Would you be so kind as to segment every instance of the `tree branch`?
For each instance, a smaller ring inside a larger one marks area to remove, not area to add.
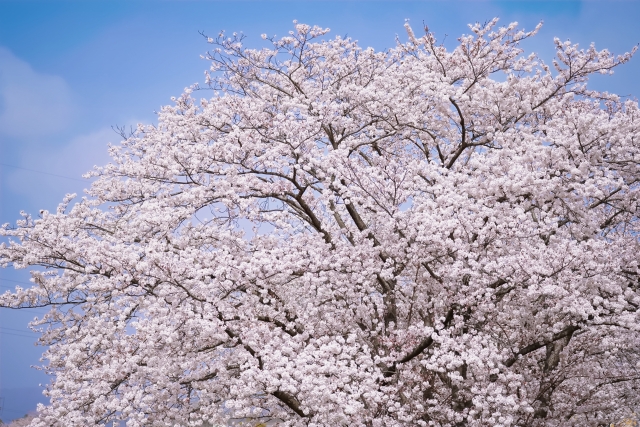
[[[536,342],[529,345],[521,349],[515,354],[510,358],[503,362],[505,366],[510,367],[517,361],[519,356],[523,356],[539,349],[551,343],[571,335],[581,327],[577,326],[569,326],[562,331],[554,335],[551,340],[543,342]]]
[[[283,391],[277,390],[271,394],[283,403],[293,411],[301,417],[308,418],[312,416],[312,414],[305,414],[300,407],[300,402],[292,395]]]

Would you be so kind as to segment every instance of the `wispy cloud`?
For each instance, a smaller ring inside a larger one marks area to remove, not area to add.
[[[122,139],[110,128],[103,128],[93,132],[77,136],[65,144],[46,146],[39,145],[23,149],[23,161],[15,167],[5,167],[7,189],[26,198],[36,206],[50,208],[57,205],[65,194],[75,192],[81,194],[83,189],[90,186],[90,181],[82,179],[82,175],[97,166],[105,165],[110,159],[107,152],[109,143],[117,144]]]
[[[69,124],[73,109],[72,92],[64,79],[58,76],[45,74],[37,72],[26,62],[17,57],[9,50],[0,46],[0,135],[22,138],[45,135],[62,130]]]

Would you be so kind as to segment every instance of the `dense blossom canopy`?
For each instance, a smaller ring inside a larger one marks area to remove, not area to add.
[[[52,308],[34,327],[41,329],[52,380],[35,426],[86,426],[124,419],[128,426],[179,426],[226,422],[232,418],[253,419],[255,424],[275,420],[285,426],[586,426],[615,421],[639,405],[640,361],[638,198],[640,171],[640,114],[637,103],[586,88],[592,73],[606,73],[631,58],[555,40],[556,59],[550,67],[534,55],[524,56],[518,43],[532,35],[513,24],[500,29],[495,22],[473,26],[452,51],[439,44],[428,30],[419,39],[407,24],[408,41],[384,52],[361,48],[351,39],[325,37],[328,30],[295,23],[295,30],[281,40],[264,36],[270,48],[245,49],[240,35],[210,37],[212,69],[206,76],[212,93],[189,90],[159,112],[157,126],[139,126],[136,133],[111,150],[112,163],[96,170],[87,196],[73,203],[71,194],[55,213],[43,212],[0,230],[9,242],[0,247],[0,263],[18,268],[37,267],[31,272],[34,287],[1,295],[0,306]],[[212,99],[195,99],[204,92]]]

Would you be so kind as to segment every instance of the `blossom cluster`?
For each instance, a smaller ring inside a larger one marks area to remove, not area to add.
[[[52,375],[48,406],[41,406],[32,427],[82,426],[126,420],[127,426],[193,426],[239,419],[290,426],[586,426],[621,419],[640,403],[639,239],[640,113],[637,103],[587,88],[589,75],[608,72],[631,58],[555,40],[556,59],[550,66],[518,46],[534,34],[512,24],[501,28],[496,21],[474,26],[448,51],[427,28],[419,38],[407,24],[408,41],[380,53],[344,37],[327,38],[328,29],[299,24],[284,38],[263,37],[269,48],[245,49],[242,35],[210,37],[209,99],[198,100],[193,87],[159,112],[157,126],[139,126],[135,134],[110,150],[111,163],[92,172],[96,179],[84,198],[67,197],[55,213],[46,211],[0,230],[10,242],[0,246],[0,264],[31,269],[33,287],[0,295],[0,307],[51,307],[32,327],[42,331],[47,371]]]

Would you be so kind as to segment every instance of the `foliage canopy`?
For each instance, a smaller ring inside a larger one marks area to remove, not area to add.
[[[207,78],[214,97],[197,101],[191,88],[159,113],[158,126],[140,126],[135,134],[110,151],[113,162],[93,172],[97,178],[85,198],[72,204],[71,194],[55,213],[43,212],[0,230],[11,242],[0,247],[0,262],[6,267],[45,267],[32,271],[35,287],[1,295],[0,304],[9,307],[52,307],[34,326],[43,328],[51,404],[42,408],[33,426],[87,426],[126,418],[128,426],[193,425],[237,418],[276,419],[289,426],[584,426],[617,419],[639,403],[638,199],[640,116],[637,103],[588,89],[587,78],[594,73],[607,73],[631,58],[555,40],[556,59],[550,67],[534,55],[524,56],[518,43],[536,34],[494,22],[473,26],[450,52],[427,30],[419,39],[407,24],[408,41],[384,52],[361,48],[349,38],[323,39],[328,30],[296,23],[294,31],[263,49],[245,49],[240,36],[210,38],[212,68]]]

